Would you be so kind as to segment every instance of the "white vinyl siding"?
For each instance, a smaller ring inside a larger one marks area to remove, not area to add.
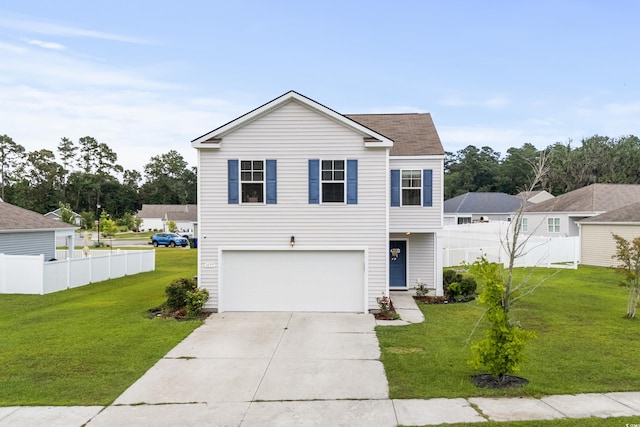
[[[199,149],[198,178],[199,182],[198,205],[200,210],[199,235],[199,284],[209,289],[212,297],[206,308],[217,308],[218,264],[218,247],[288,247],[291,236],[295,236],[295,248],[351,246],[367,247],[368,261],[369,310],[377,308],[376,298],[386,291],[387,277],[387,199],[384,195],[388,192],[387,149],[364,149],[363,136],[335,121],[294,101],[286,104],[223,137],[219,149]],[[278,159],[278,203],[273,205],[251,204],[229,205],[227,201],[227,159]],[[337,203],[310,205],[308,198],[308,160],[317,159],[358,159],[358,204]]]
[[[612,236],[614,233],[628,240],[631,240],[640,236],[640,224],[635,225],[597,224],[583,223],[581,226],[581,264],[593,266],[610,267],[618,264],[617,260],[611,257],[616,254],[616,247],[615,242]]]
[[[390,226],[390,232],[430,232],[442,228],[443,216],[442,217],[443,201],[443,156],[428,156],[428,158],[423,158],[417,159],[394,156],[389,158],[389,170],[423,170],[428,169],[432,170],[432,207],[423,207],[422,205],[393,207],[389,208]]]
[[[422,282],[428,284],[428,286],[435,289],[437,279],[435,273],[435,234],[429,233],[413,233],[409,236],[399,233],[393,234],[390,234],[390,240],[403,240],[407,241],[407,287],[411,289],[416,286],[418,279]]]
[[[36,232],[20,232],[0,233],[0,252],[9,255],[44,255],[45,261],[50,259],[55,258],[55,231],[38,231]]]

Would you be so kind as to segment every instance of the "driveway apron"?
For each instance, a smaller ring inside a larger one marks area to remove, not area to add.
[[[203,325],[173,349],[118,398],[114,403],[90,422],[90,426],[117,423],[125,415],[131,421],[132,409],[139,413],[140,419],[156,418],[161,425],[169,424],[173,418],[185,421],[184,412],[203,420],[208,420],[209,425],[257,425],[277,414],[286,414],[290,421],[296,419],[303,424],[304,416],[317,421],[318,414],[325,418],[331,413],[346,422],[351,414],[363,423],[367,422],[367,414],[379,414],[380,405],[389,407],[383,412],[393,415],[384,368],[379,360],[380,348],[374,331],[375,321],[372,315],[340,313],[288,313],[224,313],[211,315]]]

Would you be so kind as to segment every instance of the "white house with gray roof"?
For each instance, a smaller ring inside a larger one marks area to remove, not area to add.
[[[74,242],[74,233],[79,227],[46,217],[41,214],[4,202],[0,198],[0,253],[7,255],[44,255],[45,260],[55,259],[56,241],[56,235],[65,237],[68,246],[73,252]]]
[[[141,209],[136,213],[136,217],[142,218],[141,230],[146,231],[168,231],[168,225],[169,221],[175,222],[179,232],[190,233],[195,233],[197,221],[197,205],[191,204],[180,205],[154,204],[143,204]]]
[[[479,222],[502,221],[510,221],[513,215],[522,205],[523,201],[521,197],[509,195],[505,193],[491,192],[469,192],[444,201],[444,225],[466,224]]]
[[[377,299],[393,289],[408,289],[420,281],[442,293],[441,246],[437,237],[442,227],[443,172],[444,151],[430,114],[401,114],[343,115],[296,92],[291,91],[193,140],[192,145],[198,152],[198,221],[199,225],[198,282],[211,292],[206,308],[219,311],[302,311],[365,312],[379,308]]]
[[[579,236],[578,222],[613,210],[625,207],[640,201],[640,185],[634,184],[592,184],[587,186],[539,203],[528,206],[523,213],[523,231],[532,235],[555,237]]]

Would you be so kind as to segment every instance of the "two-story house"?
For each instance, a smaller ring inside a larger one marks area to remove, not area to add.
[[[192,141],[192,146],[198,150],[198,215],[199,227],[198,281],[211,292],[206,308],[219,311],[298,311],[367,312],[378,308],[377,299],[392,289],[409,289],[419,280],[442,294],[441,249],[437,235],[442,228],[443,172],[444,150],[429,114],[401,114],[343,115],[298,93],[291,91]]]

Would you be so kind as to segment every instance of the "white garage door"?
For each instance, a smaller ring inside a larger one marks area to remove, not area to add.
[[[249,251],[223,250],[221,261],[222,274],[220,286],[220,311],[313,311],[336,312],[365,312],[365,267],[364,250],[344,251],[310,251],[300,250],[278,251]]]

